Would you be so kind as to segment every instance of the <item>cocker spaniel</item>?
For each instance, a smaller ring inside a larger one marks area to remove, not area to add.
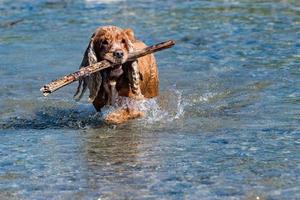
[[[89,101],[92,102],[96,110],[100,111],[103,106],[108,105],[114,105],[118,96],[129,97],[135,99],[152,98],[158,96],[159,92],[159,83],[158,70],[155,58],[153,53],[137,59],[136,61],[123,63],[127,60],[129,52],[145,48],[146,46],[143,42],[135,38],[133,31],[130,29],[125,29],[125,30],[115,26],[104,26],[98,28],[92,36],[84,55],[80,68],[99,62],[103,60],[107,60],[115,65],[115,67],[102,70],[80,80],[77,90],[74,96],[79,101],[88,87],[89,91]],[[129,120],[143,116],[143,112],[136,109],[128,108],[128,107],[117,110],[114,112],[109,114],[105,119],[107,122],[116,124],[125,122]]]

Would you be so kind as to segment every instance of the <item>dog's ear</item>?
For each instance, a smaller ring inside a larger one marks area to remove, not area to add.
[[[133,42],[136,40],[134,34],[133,30],[129,28],[127,29],[125,29],[124,32],[127,36],[129,40],[131,40]]]
[[[90,92],[89,99],[90,102],[94,101],[100,88],[102,81],[101,73],[99,72],[98,72],[79,80],[79,84],[76,91],[74,95],[75,100],[79,101],[81,99],[87,88],[89,88]],[[88,66],[94,64],[98,61],[94,47],[94,40],[95,32],[91,37],[90,41],[86,50],[85,51],[84,56],[81,63],[80,68]]]
[[[85,51],[84,56],[81,63],[80,68],[85,67],[92,64],[96,63],[97,61],[96,53],[94,47],[94,40],[95,32],[91,37],[90,41],[88,45],[88,46]]]

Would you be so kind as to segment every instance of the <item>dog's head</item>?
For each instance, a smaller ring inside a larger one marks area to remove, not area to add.
[[[116,65],[113,69],[115,75],[119,76],[122,72],[122,64],[127,60],[129,52],[133,51],[133,44],[131,44],[135,41],[134,32],[130,29],[125,29],[125,30],[115,26],[104,26],[97,29],[92,36],[88,46],[86,50],[80,67],[83,67],[94,64],[103,60],[107,60],[111,62]],[[90,101],[94,100],[99,90],[101,85],[102,79],[100,72],[98,72],[84,78],[83,80],[79,80],[79,85],[75,94],[76,99],[79,100],[82,96],[88,86],[90,92]]]
[[[114,64],[121,64],[125,62],[127,60],[129,52],[131,52],[133,48],[132,41],[133,37],[133,31],[130,29],[123,30],[123,29],[113,26],[107,26],[97,29],[93,38],[93,47],[98,61],[106,59],[107,60],[108,60]]]

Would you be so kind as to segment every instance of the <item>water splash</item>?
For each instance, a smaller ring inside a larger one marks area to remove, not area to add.
[[[117,110],[118,109],[127,107],[141,110],[145,113],[145,117],[139,120],[151,124],[158,122],[163,123],[169,123],[175,120],[181,119],[184,115],[185,108],[188,104],[182,95],[182,91],[174,89],[162,93],[161,97],[139,101],[126,97],[119,97],[115,106],[106,106],[102,108],[102,112],[96,112],[91,104],[84,103],[80,103],[75,106],[69,102],[68,103],[55,101],[52,105],[47,105],[41,104],[43,106],[27,110],[28,106],[23,108],[26,115],[22,116],[18,113],[12,113],[12,116],[0,119],[0,129],[27,129],[25,128],[40,129],[50,128],[54,129],[58,128],[77,129],[90,129],[102,127],[104,119],[108,114]]]
[[[182,91],[176,89],[172,89],[167,93],[163,93],[160,97],[156,98],[141,100],[136,100],[126,97],[119,97],[115,106],[105,106],[102,110],[103,117],[114,111],[118,109],[127,107],[130,108],[138,109],[144,112],[146,116],[142,120],[145,122],[150,124],[158,122],[163,123],[169,123],[175,120],[179,120],[184,116],[185,108],[189,104],[182,96]]]

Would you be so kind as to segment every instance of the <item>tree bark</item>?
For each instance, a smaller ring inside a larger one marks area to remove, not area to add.
[[[113,67],[114,65],[108,61],[104,60],[102,61],[97,63],[86,67],[84,67],[77,71],[63,77],[55,80],[50,83],[43,86],[40,90],[43,94],[45,96],[63,87],[72,83],[73,82],[77,81],[81,78],[91,75],[91,74],[110,67]],[[170,40],[165,42],[164,42],[151,46],[145,48],[141,50],[140,50],[130,53],[126,62],[131,61],[133,61],[140,57],[165,49],[169,48],[176,44],[174,40]]]

